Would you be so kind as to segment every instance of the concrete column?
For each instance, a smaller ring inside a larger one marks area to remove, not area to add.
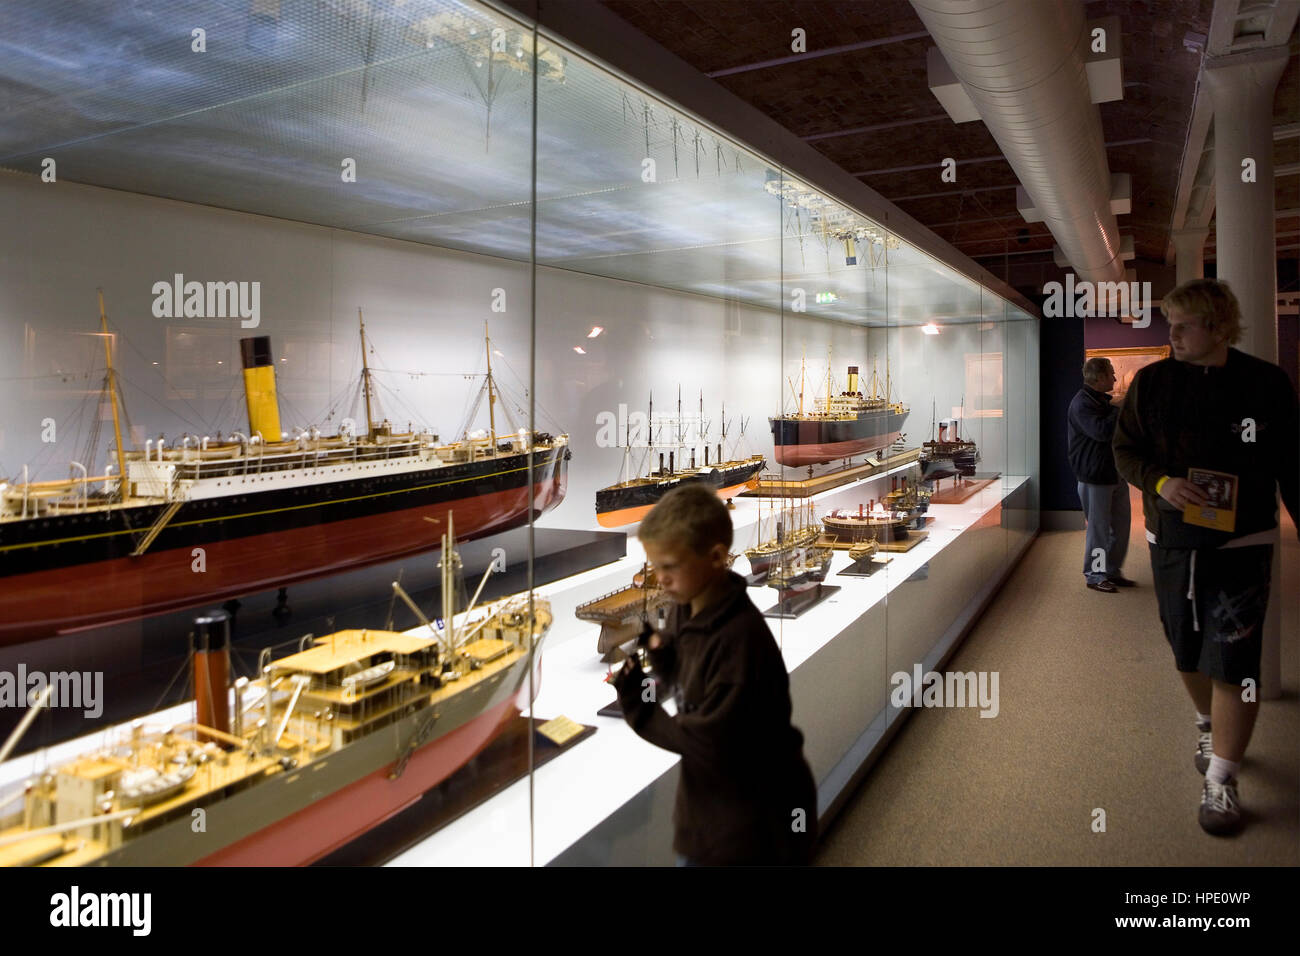
[[[1180,285],[1193,279],[1204,278],[1204,249],[1208,234],[1208,228],[1201,227],[1180,229],[1173,232],[1172,237],[1175,249],[1176,285]]]
[[[1286,47],[1208,58],[1203,74],[1214,112],[1216,249],[1218,277],[1229,282],[1242,306],[1244,334],[1236,348],[1269,361],[1277,362],[1276,297],[1276,255],[1272,120],[1275,89],[1289,58]],[[1254,159],[1254,182],[1243,182],[1243,160]]]
[[[1272,116],[1276,86],[1288,61],[1288,49],[1279,47],[1207,59],[1203,75],[1214,110],[1217,276],[1230,283],[1241,305],[1244,333],[1236,348],[1271,362],[1277,362],[1276,259]],[[1259,700],[1277,699],[1280,695],[1280,654],[1281,558],[1280,537],[1275,532],[1270,601],[1263,636]],[[1254,159],[1254,182],[1243,182],[1243,160]]]

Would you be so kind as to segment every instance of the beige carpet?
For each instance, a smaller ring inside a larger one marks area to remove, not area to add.
[[[1082,576],[1083,531],[1042,533],[945,669],[999,671],[1000,714],[983,719],[976,708],[915,710],[825,836],[817,861],[820,865],[1297,865],[1300,860],[1300,718],[1297,640],[1300,629],[1300,545],[1288,518],[1282,532],[1283,604],[1282,699],[1264,702],[1240,775],[1239,795],[1249,823],[1237,838],[1211,838],[1196,823],[1202,779],[1191,760],[1195,749],[1194,710],[1178,678],[1158,619],[1139,507],[1136,494],[1130,552],[1124,571],[1140,585],[1111,595],[1086,590]],[[1104,810],[1105,832],[1093,832],[1095,811]]]

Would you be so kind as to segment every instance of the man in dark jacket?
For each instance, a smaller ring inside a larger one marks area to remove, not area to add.
[[[1072,398],[1067,417],[1068,457],[1075,476],[1086,523],[1084,574],[1088,588],[1113,594],[1119,586],[1134,586],[1134,582],[1123,576],[1121,568],[1128,549],[1131,515],[1128,484],[1117,474],[1111,443],[1119,413],[1118,407],[1110,403],[1109,394],[1116,384],[1113,368],[1108,358],[1092,357],[1083,366],[1084,387]]]
[[[1229,347],[1241,336],[1239,303],[1225,282],[1201,279],[1183,284],[1162,298],[1162,307],[1169,324],[1173,357],[1142,368],[1128,391],[1112,444],[1119,473],[1141,489],[1159,613],[1182,679],[1196,707],[1199,739],[1194,765],[1205,775],[1199,817],[1202,828],[1214,835],[1233,833],[1242,825],[1236,777],[1256,719],[1263,626],[1268,605],[1278,492],[1291,515],[1300,525],[1300,414],[1294,389],[1280,367]],[[1209,508],[1210,479],[1203,490],[1188,476],[1191,469],[1220,473],[1220,487],[1231,489],[1227,508]]]

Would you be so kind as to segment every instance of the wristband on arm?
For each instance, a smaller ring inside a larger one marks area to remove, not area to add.
[[[1172,477],[1168,475],[1164,475],[1156,482],[1155,489],[1157,495],[1159,495],[1164,484]]]

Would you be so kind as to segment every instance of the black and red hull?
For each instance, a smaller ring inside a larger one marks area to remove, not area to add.
[[[794,416],[770,419],[776,461],[783,466],[803,466],[834,461],[886,448],[899,438],[908,412],[888,408],[865,411],[850,419],[801,418]]]
[[[214,602],[436,549],[452,512],[458,540],[470,540],[518,527],[559,504],[566,490],[568,447],[559,446],[499,458],[397,473],[376,469],[374,476],[259,491],[257,476],[230,479],[240,489],[223,497],[186,501],[141,557],[131,556],[165,505],[94,510],[9,523],[0,528],[0,644],[10,644]],[[529,455],[532,459],[533,513],[529,509]]]

